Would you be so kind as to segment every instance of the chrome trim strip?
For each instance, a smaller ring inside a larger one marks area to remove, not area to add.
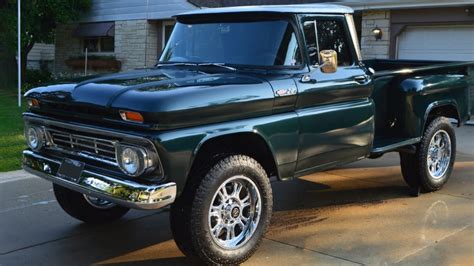
[[[176,183],[172,182],[156,185],[151,185],[143,184],[128,180],[123,180],[93,172],[88,170],[84,170],[78,182],[78,183],[63,179],[55,175],[60,165],[59,161],[43,156],[26,149],[23,153],[23,162],[22,166],[25,171],[57,184],[86,195],[103,199],[128,208],[147,210],[155,210],[166,206],[174,202],[176,197]]]
[[[85,157],[90,159],[94,159],[112,165],[117,165],[115,144],[117,140],[110,140],[103,138],[97,138],[70,133],[64,130],[58,130],[43,126],[43,128],[50,140],[52,146],[50,148],[67,153]],[[106,147],[110,148],[109,150],[101,147]],[[80,141],[89,143],[90,144],[82,143]],[[94,151],[94,152],[86,150],[88,149]]]
[[[356,29],[354,20],[352,14],[345,14],[346,21],[349,29],[352,41],[353,44],[355,49],[357,58],[359,62],[362,61],[362,57],[359,43]]]

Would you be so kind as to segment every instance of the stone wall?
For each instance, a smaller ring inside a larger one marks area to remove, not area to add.
[[[82,47],[80,39],[73,36],[74,31],[77,27],[77,24],[67,24],[65,25],[59,25],[56,30],[55,51],[55,63],[54,70],[56,74],[64,74],[73,72],[70,68],[66,66],[65,61],[66,60],[72,57],[82,56],[81,46]]]
[[[121,71],[126,71],[134,69],[153,66],[156,62],[159,55],[159,51],[161,44],[161,27],[159,21],[135,20],[127,21],[115,21],[115,51],[112,53],[103,53],[105,54],[96,53],[93,55],[115,56],[117,60],[121,61],[122,65]],[[81,39],[73,36],[74,31],[77,27],[77,24],[60,25],[56,32],[55,73],[83,73],[83,70],[74,70],[66,66],[65,61],[72,57],[83,56]],[[96,72],[89,70],[91,74]]]
[[[122,71],[153,66],[156,62],[158,55],[158,32],[160,29],[157,22],[142,20],[131,20],[127,21],[117,21],[115,24],[115,52],[116,58],[122,62]]]
[[[389,59],[390,35],[390,11],[364,11],[362,15],[361,43],[361,49],[362,55],[364,59]],[[383,34],[382,39],[377,41],[373,35],[372,31],[376,26],[382,30]]]
[[[148,33],[147,44],[146,61],[146,65],[147,67],[151,67],[155,65],[161,52],[161,25],[162,24],[157,21],[148,21],[148,30],[147,28]]]
[[[160,57],[162,52],[164,48],[162,42],[163,38],[163,34],[164,34],[162,29],[163,25],[163,21],[157,21],[156,23],[159,30],[157,32],[157,41],[158,39],[157,46],[157,57],[159,57]],[[160,58],[156,58],[158,59]]]

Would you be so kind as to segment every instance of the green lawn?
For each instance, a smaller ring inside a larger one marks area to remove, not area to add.
[[[21,163],[21,152],[26,146],[23,135],[23,124],[21,114],[25,109],[25,103],[23,103],[21,109],[18,107],[17,96],[14,89],[7,90],[3,89],[0,89],[0,172],[15,170],[20,169]]]

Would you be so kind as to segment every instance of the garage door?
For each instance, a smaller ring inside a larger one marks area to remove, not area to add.
[[[407,27],[397,40],[397,58],[402,59],[436,60],[459,61],[474,61],[474,25],[454,25],[450,26]],[[471,114],[474,113],[474,88],[470,87]],[[471,68],[471,75],[472,84],[474,84],[474,69]]]
[[[474,25],[467,25],[465,26],[457,25],[451,26],[443,26],[409,27],[400,35],[397,41],[398,51],[398,58],[401,59],[440,60],[457,61],[474,61]]]

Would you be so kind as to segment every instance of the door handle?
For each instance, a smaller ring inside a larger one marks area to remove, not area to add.
[[[314,84],[318,82],[309,75],[303,75],[300,80],[301,83],[309,83]]]
[[[366,75],[360,75],[362,76],[358,76],[354,77],[354,79],[356,82],[360,84],[364,84],[368,82],[369,81],[369,77]]]

